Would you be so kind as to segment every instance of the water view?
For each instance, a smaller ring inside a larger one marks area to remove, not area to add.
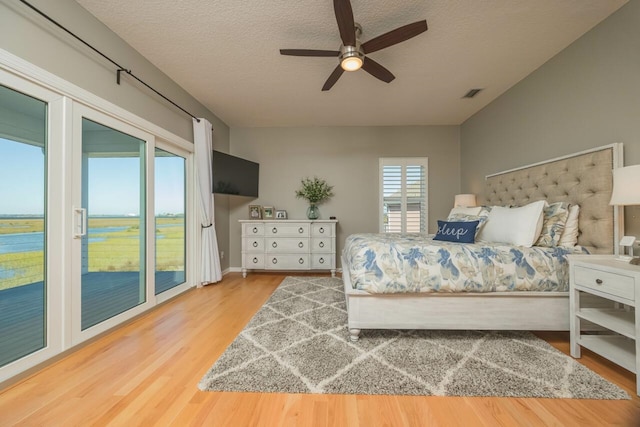
[[[0,222],[0,290],[42,281],[43,277],[44,236],[43,227],[43,219],[32,217],[1,217]],[[138,217],[124,216],[120,217],[101,217],[89,218],[88,234],[85,238],[89,246],[88,271],[134,271],[139,269],[138,255],[140,234]],[[184,266],[184,218],[180,216],[165,216],[156,218],[158,253],[162,255],[157,261],[157,271],[183,270]]]

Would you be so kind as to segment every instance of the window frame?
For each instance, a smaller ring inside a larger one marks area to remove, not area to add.
[[[429,188],[428,165],[428,157],[381,157],[379,160],[379,201],[378,205],[379,213],[378,217],[380,233],[389,233],[385,230],[384,211],[385,198],[384,191],[384,166],[400,166],[402,171],[401,174],[401,232],[405,234],[407,226],[407,204],[406,171],[407,166],[420,166],[424,168],[425,191],[424,200],[424,229],[419,232],[428,233],[428,219],[429,209],[428,200]]]
[[[45,346],[39,349],[5,365],[0,367],[0,383],[15,373],[23,371],[49,359],[62,351],[64,335],[61,329],[57,327],[56,320],[63,316],[63,296],[61,288],[54,285],[64,273],[63,263],[64,259],[60,241],[63,235],[60,225],[63,219],[61,209],[63,205],[59,197],[51,192],[62,184],[62,169],[59,165],[62,160],[61,151],[49,149],[52,145],[59,144],[63,137],[64,133],[62,122],[64,103],[64,96],[13,74],[0,67],[0,84],[12,90],[40,100],[47,104],[46,121],[46,127],[45,188],[44,192],[45,202],[45,225],[44,274]]]

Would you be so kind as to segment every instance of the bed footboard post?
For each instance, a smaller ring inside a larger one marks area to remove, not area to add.
[[[362,330],[358,329],[352,328],[353,329],[349,329],[350,336],[350,340],[353,342],[357,342],[359,339],[359,335],[361,331]]]

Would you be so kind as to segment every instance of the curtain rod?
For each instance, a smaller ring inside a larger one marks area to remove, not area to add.
[[[200,119],[192,114],[158,91],[133,74],[131,70],[124,67],[119,64],[78,36],[46,14],[25,0],[19,0],[24,4],[45,18],[52,23],[72,36],[110,62],[119,68],[116,71],[117,75],[116,80],[118,85],[120,85],[120,78],[121,72],[125,72],[139,82],[171,104],[190,116],[198,122],[200,122]]]

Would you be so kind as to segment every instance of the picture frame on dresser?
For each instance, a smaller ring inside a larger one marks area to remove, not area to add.
[[[256,220],[262,219],[262,207],[259,205],[249,205],[249,219]]]
[[[261,209],[263,209],[263,219],[273,219],[274,217],[274,207],[270,206],[265,206]]]
[[[275,218],[278,219],[287,219],[287,211],[285,210],[276,210],[275,214]]]

